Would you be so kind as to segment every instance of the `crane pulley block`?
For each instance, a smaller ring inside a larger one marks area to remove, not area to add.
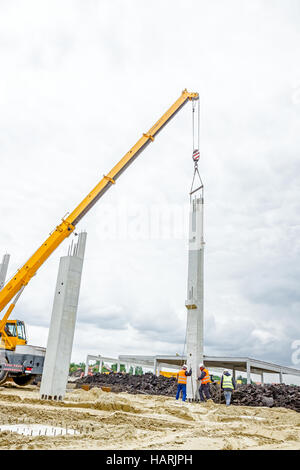
[[[200,158],[200,153],[198,149],[194,149],[193,151],[193,155],[192,157],[194,162],[198,162]]]

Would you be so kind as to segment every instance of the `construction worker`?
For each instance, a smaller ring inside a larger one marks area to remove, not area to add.
[[[186,390],[187,376],[189,376],[192,374],[192,370],[190,369],[189,373],[187,370],[187,366],[185,365],[183,365],[181,369],[177,374],[177,382],[178,384],[176,396],[176,400],[178,400],[181,392],[182,392],[182,401],[185,402],[186,400]]]
[[[209,383],[211,382],[210,377],[208,370],[203,366],[205,365],[200,365],[200,375],[197,379],[201,381],[201,384],[199,390],[200,400],[204,402],[206,397],[208,401],[211,397],[210,396],[210,392]],[[204,399],[204,394],[205,396],[205,398]]]
[[[231,375],[228,370],[224,370],[223,375],[222,375],[220,384],[222,391],[223,389],[226,405],[227,406],[229,406],[231,402],[232,391],[236,389],[236,384],[235,380]]]

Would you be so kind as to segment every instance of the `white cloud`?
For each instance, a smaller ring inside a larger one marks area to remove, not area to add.
[[[276,341],[277,337],[269,332],[269,331],[256,329],[252,331],[251,334],[253,336],[254,340],[258,340],[262,345],[268,344],[268,343]]]

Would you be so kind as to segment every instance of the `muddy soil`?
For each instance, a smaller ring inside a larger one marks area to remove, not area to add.
[[[39,390],[37,386],[19,387],[9,382],[0,388],[0,424],[18,424],[23,425],[35,424],[59,427],[79,431],[77,435],[36,436],[20,435],[15,432],[0,431],[0,449],[62,449],[67,450],[120,449],[179,449],[300,449],[300,414],[292,410],[281,408],[235,406],[228,407],[210,401],[204,404],[176,402],[173,397],[153,395],[105,392],[96,387],[87,391],[80,389],[68,391],[63,403],[44,401],[39,400]]]

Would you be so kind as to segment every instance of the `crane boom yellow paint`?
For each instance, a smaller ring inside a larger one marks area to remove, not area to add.
[[[19,292],[22,287],[27,285],[30,280],[36,273],[39,268],[55,250],[74,230],[76,225],[88,211],[117,179],[122,173],[144,149],[149,143],[154,141],[155,136],[182,107],[187,101],[200,99],[198,93],[191,93],[184,89],[181,95],[154,125],[148,132],[144,133],[136,143],[111,170],[108,174],[103,177],[100,181],[73,211],[70,215],[63,220],[37,250],[17,272],[9,282],[4,286],[0,292],[0,313]],[[12,308],[9,307],[0,324],[0,335],[4,330],[5,325],[14,304],[12,304]]]

